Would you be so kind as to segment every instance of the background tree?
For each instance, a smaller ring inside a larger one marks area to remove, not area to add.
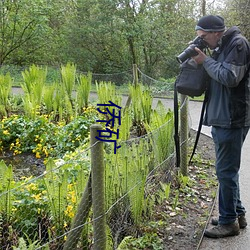
[[[175,57],[188,46],[188,42],[194,39],[196,35],[194,29],[195,24],[201,15],[213,13],[224,13],[228,23],[232,20],[243,23],[242,18],[248,18],[246,9],[244,15],[240,19],[239,8],[227,9],[231,0],[224,1],[223,9],[220,9],[215,0],[97,0],[18,0],[12,1],[8,0],[0,2],[0,30],[1,34],[0,63],[23,65],[37,64],[60,65],[70,62],[76,64],[78,69],[85,72],[89,71],[103,74],[127,71],[132,68],[132,64],[137,64],[142,71],[153,78],[169,78],[175,76],[179,70],[179,65]],[[244,0],[237,0],[237,7],[243,4]],[[230,10],[225,14],[223,10]]]
[[[222,6],[223,8],[221,11],[226,23],[227,27],[233,26],[234,25],[239,27],[244,35],[249,39],[250,39],[250,2],[246,0],[224,0],[224,2]]]
[[[46,17],[46,7],[43,7],[40,1],[36,0],[32,1],[24,0],[8,1],[1,1],[0,4],[1,11],[0,14],[0,34],[1,32],[0,41],[1,45],[0,52],[0,62],[1,66],[6,60],[10,63],[18,64],[20,65],[24,63],[22,61],[29,62],[28,58],[33,52],[44,45],[44,43],[41,39],[46,30],[44,24]],[[25,48],[25,52],[21,50]]]

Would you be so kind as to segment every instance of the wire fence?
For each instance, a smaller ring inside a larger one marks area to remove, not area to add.
[[[141,69],[136,66],[136,68],[138,75],[138,81],[145,86],[149,87],[154,95],[165,96],[163,95],[171,96],[173,95],[174,85],[174,79],[155,79],[151,77],[144,73]],[[125,71],[109,74],[92,73],[92,84],[95,84],[97,82],[111,82],[119,86],[123,85],[127,85],[134,82],[134,75],[133,68]],[[28,70],[28,67],[23,66],[23,67],[3,65],[0,70],[0,74],[10,73],[14,80],[16,86],[19,86],[22,81],[23,81],[22,74],[23,71]],[[47,82],[51,83],[60,81],[61,76],[60,75],[60,67],[48,67],[47,70]],[[88,74],[88,72],[77,71],[78,74]],[[46,66],[41,65],[44,69]]]
[[[120,147],[114,155],[112,143],[93,142],[88,148],[80,148],[74,153],[74,157],[68,156],[60,160],[49,159],[44,165],[39,167],[43,169],[43,173],[37,176],[23,177],[17,181],[21,184],[12,188],[16,182],[14,170],[2,161],[0,168],[1,189],[0,198],[0,245],[2,249],[94,249],[98,250],[107,249],[117,249],[130,238],[145,233],[137,228],[142,221],[154,218],[155,214],[155,204],[164,198],[166,190],[162,190],[162,183],[169,184],[176,173],[175,164],[173,115],[168,121],[145,135],[119,142]],[[140,71],[143,84],[150,85],[162,83],[147,76]],[[99,75],[95,75],[97,81],[106,81]],[[182,104],[181,109],[187,105],[187,98]],[[96,152],[97,145],[103,145]],[[104,204],[104,211],[98,211]],[[94,182],[92,179],[101,174]],[[184,139],[181,144],[186,144]],[[169,86],[169,91],[173,90]],[[105,152],[104,157],[101,152]]]

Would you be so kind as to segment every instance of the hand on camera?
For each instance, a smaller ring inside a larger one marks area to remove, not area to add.
[[[199,48],[195,47],[195,51],[199,54],[197,55],[193,57],[192,57],[195,61],[197,64],[203,64],[203,63],[207,56],[205,56],[207,55],[203,53]]]

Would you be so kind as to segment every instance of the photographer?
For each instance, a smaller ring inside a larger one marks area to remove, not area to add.
[[[194,48],[199,55],[191,57],[199,64],[202,64],[210,77],[211,78],[208,89],[208,98],[205,115],[203,123],[208,126],[212,126],[212,135],[215,146],[216,158],[216,172],[219,183],[219,218],[212,219],[213,227],[204,231],[207,237],[217,238],[238,235],[241,228],[245,228],[247,224],[245,216],[246,211],[242,204],[240,199],[239,182],[239,174],[242,146],[249,129],[250,123],[250,79],[249,75],[250,53],[250,49],[248,41],[241,34],[240,30],[235,26],[225,31],[224,19],[219,16],[209,15],[201,18],[198,22],[195,28],[197,35],[205,40],[208,46],[213,52],[211,57],[207,56],[198,47]]]

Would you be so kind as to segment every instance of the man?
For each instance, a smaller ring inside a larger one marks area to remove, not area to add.
[[[208,46],[213,52],[211,57],[207,56],[200,49],[194,48],[199,54],[192,58],[199,64],[203,64],[204,67],[211,79],[208,89],[208,99],[204,121],[204,125],[212,126],[212,135],[215,146],[216,158],[216,172],[219,183],[219,218],[212,220],[213,227],[205,231],[206,237],[218,238],[235,235],[239,235],[239,228],[245,228],[247,224],[245,216],[246,211],[241,202],[239,188],[239,174],[242,146],[249,129],[250,123],[250,79],[249,75],[250,53],[250,49],[248,41],[241,34],[240,30],[236,27],[225,30],[224,19],[219,16],[209,15],[201,18],[198,22],[195,28],[197,35],[204,39]]]

